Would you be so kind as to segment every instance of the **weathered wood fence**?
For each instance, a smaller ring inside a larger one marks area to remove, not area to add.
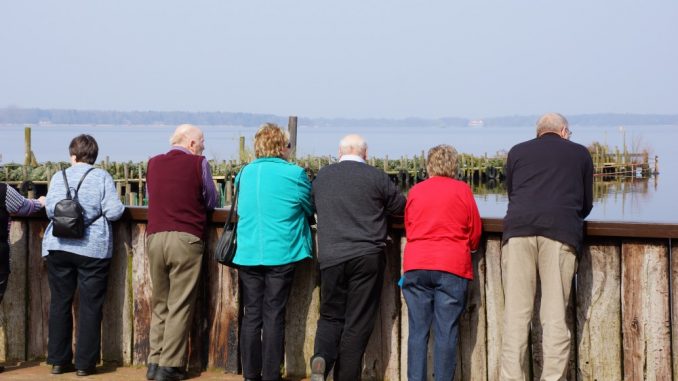
[[[671,246],[671,238],[678,238],[678,224],[634,224],[589,222],[587,228],[586,249],[580,259],[568,319],[572,332],[572,351],[568,380],[678,380],[678,296],[671,290],[678,290],[678,249]],[[124,365],[143,365],[147,358],[151,287],[145,250],[146,209],[129,207],[123,219],[115,224],[115,245],[103,322],[102,359]],[[41,359],[46,356],[49,291],[45,266],[40,256],[41,238],[48,221],[43,217],[15,219],[11,228],[12,273],[8,289],[0,309],[0,361]],[[466,311],[462,318],[459,365],[456,380],[498,380],[502,331],[503,293],[500,276],[500,246],[501,220],[483,219],[485,234],[481,250],[474,257],[475,280],[471,284]],[[198,371],[208,368],[219,368],[235,373],[239,372],[238,342],[240,310],[237,271],[218,265],[208,253],[205,257],[200,293],[190,340],[189,367]],[[395,223],[390,233],[386,274],[377,324],[370,340],[364,363],[363,379],[406,380],[407,310],[396,283],[400,275],[401,255],[406,240]],[[287,314],[285,372],[291,378],[309,375],[308,360],[312,354],[319,303],[318,273],[314,262],[308,261],[298,267]],[[534,324],[531,336],[531,373],[534,379],[539,379],[542,361],[539,324]],[[220,232],[226,212],[220,209],[215,213],[208,240],[211,248]]]

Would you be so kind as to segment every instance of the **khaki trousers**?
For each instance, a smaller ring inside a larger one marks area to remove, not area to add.
[[[543,348],[543,368],[541,379],[546,381],[565,380],[566,370],[569,358],[570,346],[570,333],[566,324],[565,314],[570,295],[573,276],[576,270],[576,252],[571,246],[542,236],[511,237],[502,248],[501,266],[505,301],[504,330],[501,366],[501,380],[527,380],[526,368],[528,335],[533,314],[535,295],[537,287],[537,279],[540,279],[541,295],[540,318],[543,330],[542,344]]]
[[[197,285],[200,274],[204,244],[201,239],[191,234],[182,232],[159,232],[149,236],[147,241],[151,280],[153,285],[151,325],[149,339],[150,351],[147,363],[155,363],[167,367],[183,367],[187,364],[186,357],[188,339],[197,292]]]

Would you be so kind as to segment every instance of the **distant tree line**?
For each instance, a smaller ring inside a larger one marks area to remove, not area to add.
[[[264,114],[222,112],[138,111],[108,111],[24,108],[0,108],[0,124],[37,124],[41,123],[66,124],[150,125],[156,124],[175,125],[183,123],[190,123],[200,125],[223,125],[256,126],[266,122],[272,122],[287,125],[287,116]],[[406,118],[400,119],[378,118],[299,118],[299,125],[357,127],[447,127],[468,125],[470,119],[457,117],[439,118]],[[566,115],[572,125],[592,126],[599,125],[678,125],[678,115],[642,114],[623,114],[606,113],[598,114]],[[482,119],[485,126],[514,126],[535,125],[538,115],[510,116],[486,118]]]

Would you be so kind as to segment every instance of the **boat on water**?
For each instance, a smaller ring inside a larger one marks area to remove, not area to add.
[[[480,119],[473,119],[468,122],[468,126],[471,127],[483,127],[484,125],[484,121]]]

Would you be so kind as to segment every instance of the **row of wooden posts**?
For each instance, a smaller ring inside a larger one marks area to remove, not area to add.
[[[572,348],[567,380],[678,380],[678,292],[678,248],[672,244],[678,236],[678,224],[637,224],[588,222],[585,249],[579,258],[577,275],[567,320],[572,332]],[[146,208],[128,208],[122,220],[114,224],[114,251],[104,312],[101,359],[125,366],[144,366],[147,357],[152,285],[150,281],[146,248]],[[0,361],[11,362],[45,358],[47,346],[49,291],[45,266],[40,256],[41,239],[48,221],[43,216],[36,218],[19,218],[12,223],[10,237],[13,268],[8,289],[0,309]],[[459,363],[455,380],[498,380],[502,332],[503,296],[500,267],[501,220],[484,219],[484,238],[479,252],[473,255],[474,279],[470,284],[466,309],[461,319]],[[237,271],[217,264],[210,254],[228,210],[219,209],[209,229],[198,301],[189,342],[189,367],[194,373],[214,367],[232,373],[240,372],[238,341],[241,310]],[[397,285],[401,270],[401,257],[406,241],[398,221],[391,224],[386,252],[387,266],[376,326],[369,342],[363,368],[363,380],[406,380],[408,318],[407,309]],[[284,375],[293,378],[308,377],[319,306],[318,269],[314,259],[298,264],[286,318]],[[542,367],[541,332],[536,309],[531,333],[528,359],[531,378],[538,380]]]

